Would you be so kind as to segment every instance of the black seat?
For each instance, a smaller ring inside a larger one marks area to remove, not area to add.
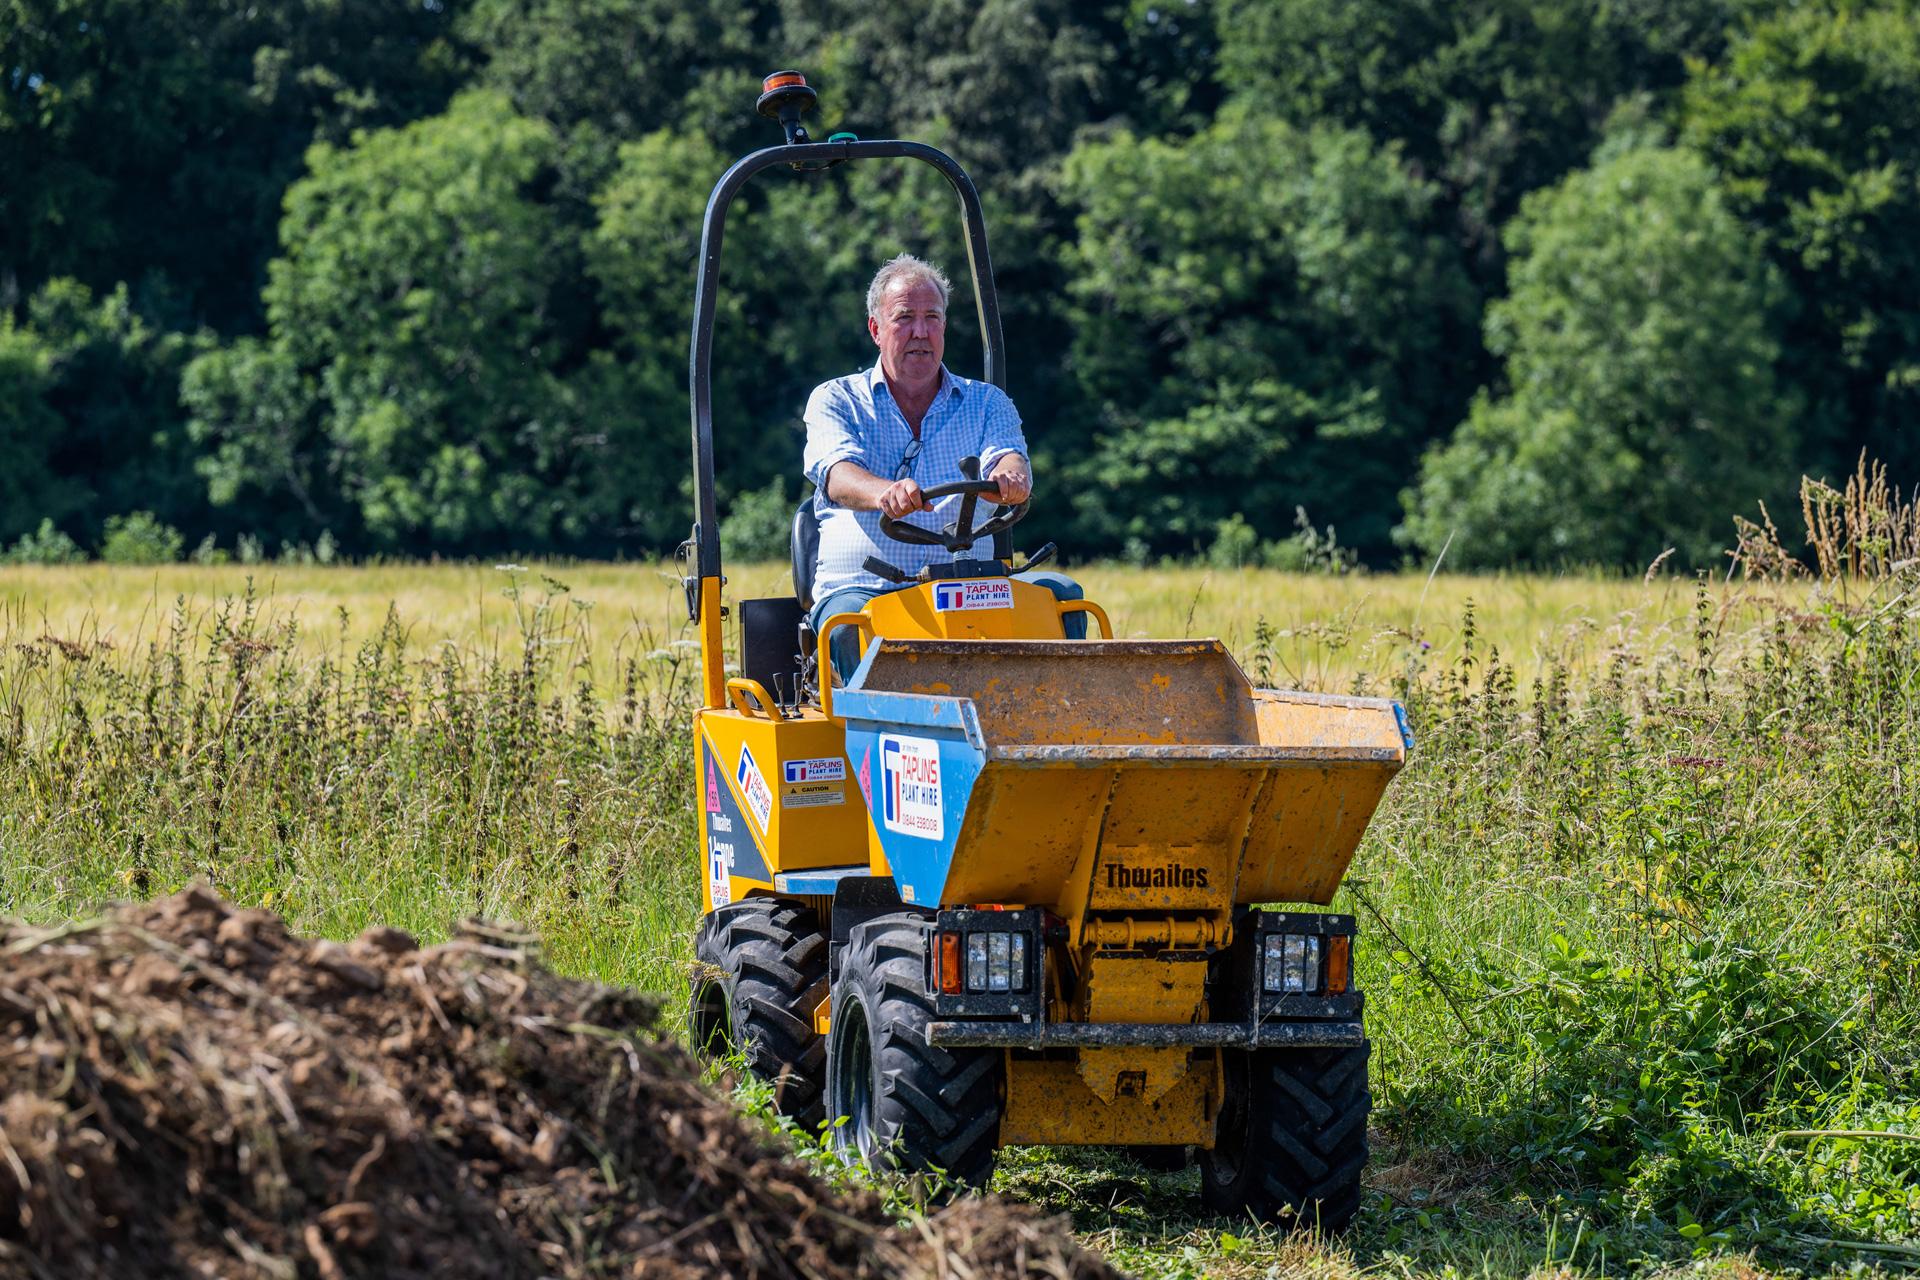
[[[811,610],[814,604],[812,591],[817,561],[820,537],[818,520],[814,510],[813,498],[809,496],[800,503],[793,516],[790,537],[790,551],[794,595],[804,610]]]

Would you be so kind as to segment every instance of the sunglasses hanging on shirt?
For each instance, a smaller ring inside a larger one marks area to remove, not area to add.
[[[906,479],[912,476],[917,459],[921,451],[922,440],[917,436],[910,443],[904,453],[901,462],[897,468],[895,477],[896,481]]]

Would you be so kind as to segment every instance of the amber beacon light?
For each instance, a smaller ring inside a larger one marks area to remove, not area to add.
[[[804,75],[795,71],[779,71],[763,78],[762,92],[755,105],[760,115],[780,122],[786,132],[789,145],[811,141],[799,119],[817,104],[817,93],[807,85]]]

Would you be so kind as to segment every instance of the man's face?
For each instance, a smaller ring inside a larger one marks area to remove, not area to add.
[[[945,313],[938,290],[929,282],[891,286],[883,296],[878,315],[869,319],[870,332],[880,350],[883,370],[890,379],[919,384],[937,378],[943,357]]]

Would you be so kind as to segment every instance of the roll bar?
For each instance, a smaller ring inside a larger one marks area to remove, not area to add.
[[[788,113],[798,120],[798,110],[782,114],[789,134],[803,140],[750,153],[733,164],[716,183],[704,214],[689,362],[692,441],[695,476],[695,522],[686,552],[690,553],[691,573],[684,580],[690,620],[700,624],[707,707],[725,706],[725,684],[719,633],[722,562],[716,506],[711,399],[711,364],[721,252],[728,208],[748,178],[780,163],[808,172],[852,160],[905,158],[921,161],[942,172],[959,197],[967,234],[967,255],[983,342],[985,381],[1005,389],[1005,351],[983,215],[978,193],[967,173],[951,156],[927,144],[897,140],[861,141],[842,134],[823,142],[805,141],[806,133],[784,118]]]

